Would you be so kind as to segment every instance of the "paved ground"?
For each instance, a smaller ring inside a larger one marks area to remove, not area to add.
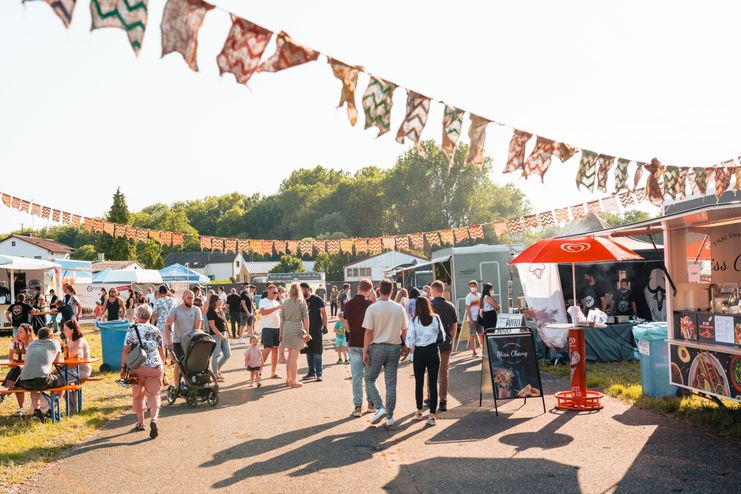
[[[200,492],[212,489],[241,493],[326,492],[330,493],[387,492],[403,493],[484,492],[737,492],[741,483],[741,444],[713,436],[677,421],[606,398],[606,409],[591,415],[543,413],[540,401],[513,401],[501,407],[499,418],[490,410],[491,400],[478,408],[479,361],[472,359],[469,351],[452,358],[450,411],[441,415],[435,428],[410,420],[415,409],[410,365],[400,371],[397,423],[391,430],[370,425],[368,417],[350,418],[351,396],[349,366],[335,365],[336,355],[327,342],[324,362],[328,362],[323,383],[311,383],[300,389],[287,389],[277,381],[267,381],[261,390],[247,388],[239,344],[227,368],[218,408],[203,405],[191,410],[181,401],[163,410],[160,422],[161,436],[152,442],[145,433],[130,432],[135,418],[129,413],[74,449],[62,460],[51,464],[21,490],[29,492],[57,492],[62,485],[79,492]],[[552,393],[564,388],[565,383],[556,379],[545,380],[548,410],[553,407]]]

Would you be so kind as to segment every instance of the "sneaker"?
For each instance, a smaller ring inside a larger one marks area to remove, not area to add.
[[[338,359],[336,363],[338,364],[342,364],[343,363],[342,359]]]
[[[427,399],[424,399],[423,403],[425,404],[423,405],[429,406],[430,402],[430,400],[428,397]]]
[[[244,344],[245,342],[244,338],[242,337],[240,337],[239,340],[239,344]]]
[[[149,434],[151,439],[158,437],[158,427],[157,422],[151,420],[150,425],[150,434]]]
[[[139,432],[145,430],[145,426],[143,423],[139,423],[135,425],[134,430],[135,431]]]
[[[369,403],[365,413],[368,414],[370,414],[375,413],[376,409],[375,404]]]
[[[303,381],[308,381],[306,380],[316,379],[316,375],[307,374],[300,379]]]
[[[35,409],[32,415],[32,418],[37,419],[43,422],[45,419],[44,415],[41,411],[40,409]],[[18,414],[21,410],[20,408],[17,413],[16,411],[16,416],[20,416],[25,415],[25,409],[23,409],[23,414]]]
[[[387,410],[386,412],[385,408],[379,408],[374,414],[371,421],[372,424],[376,424],[382,420],[387,414]]]
[[[360,406],[356,406],[354,409],[354,410],[351,415],[354,417],[361,417],[362,415],[362,407]]]
[[[25,416],[27,412],[26,411],[24,407],[19,407],[15,413],[14,414],[15,416],[20,417]],[[40,413],[38,414],[41,414],[40,410],[36,410]],[[34,415],[35,417],[35,412]]]
[[[317,376],[315,382],[322,382],[322,380],[323,380],[321,376]]]
[[[443,412],[447,411],[447,401],[445,400],[441,400],[438,409],[438,411]]]
[[[385,425],[388,429],[388,427],[392,427],[394,424],[394,419],[391,417],[387,417],[386,420]]]
[[[435,417],[431,416],[430,416],[427,421],[426,424],[429,426],[434,426],[436,425],[436,421]]]
[[[44,413],[44,417],[50,419],[52,418],[52,414],[51,409],[47,409]]]
[[[344,362],[345,365],[349,365],[350,364],[348,360],[346,359]]]
[[[414,419],[417,420],[419,420],[418,421],[423,419],[423,414],[422,410],[418,410],[415,412]]]

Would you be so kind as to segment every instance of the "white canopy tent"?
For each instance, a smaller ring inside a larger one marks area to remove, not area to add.
[[[142,283],[161,284],[163,281],[159,271],[148,269],[134,269],[112,270],[105,270],[97,274],[93,279],[93,283]]]
[[[15,301],[15,274],[20,271],[27,272],[31,272],[37,274],[41,280],[44,280],[45,273],[52,269],[58,268],[61,266],[54,262],[44,260],[5,255],[0,255],[0,271],[5,271],[10,291],[10,300]]]

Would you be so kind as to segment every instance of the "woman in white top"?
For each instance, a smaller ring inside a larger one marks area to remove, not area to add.
[[[438,345],[438,338],[445,339],[445,333],[439,317],[434,313],[430,301],[425,297],[420,296],[417,300],[415,306],[415,315],[410,324],[407,332],[406,345],[414,355],[413,363],[415,382],[415,394],[417,409],[415,416],[416,421],[422,419],[424,380],[427,371],[430,396],[430,413],[427,421],[427,425],[436,425],[435,415],[438,403],[438,390],[437,383],[440,360]]]
[[[493,288],[491,283],[484,283],[480,306],[484,330],[496,327],[497,317],[497,311],[502,310],[498,302],[491,294],[492,288]]]

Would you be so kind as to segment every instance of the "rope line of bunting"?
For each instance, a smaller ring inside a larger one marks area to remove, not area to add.
[[[639,189],[634,192],[625,192],[580,204],[544,211],[510,219],[425,232],[380,237],[318,240],[274,240],[229,238],[199,235],[198,239],[201,250],[230,253],[249,252],[259,255],[287,254],[311,257],[316,253],[370,255],[392,250],[405,251],[419,251],[426,247],[453,246],[468,240],[485,240],[484,227],[490,228],[497,237],[505,235],[515,236],[583,220],[588,214],[615,213],[639,202],[645,198],[645,189]],[[71,213],[27,200],[2,192],[0,200],[4,206],[39,217],[48,221],[93,232],[106,234],[116,238],[125,238],[137,242],[156,241],[159,245],[183,249],[188,233],[139,228],[132,225],[116,223]]]
[[[534,174],[544,179],[554,156],[564,163],[580,152],[581,156],[575,179],[576,187],[606,193],[609,174],[614,177],[614,192],[628,191],[631,168],[635,186],[647,170],[647,197],[655,205],[662,205],[666,196],[675,199],[684,195],[687,189],[704,195],[712,180],[718,197],[730,187],[731,179],[735,177],[735,191],[741,181],[741,169],[733,158],[712,166],[665,166],[655,157],[649,162],[619,158],[539,136],[526,158],[526,146],[534,134],[513,128],[508,157],[503,173],[520,172],[524,178]],[[202,0],[167,0],[161,22],[162,56],[174,52],[180,53],[190,68],[198,72],[196,60],[199,30],[208,11],[218,9],[231,15],[232,24],[223,48],[216,59],[221,74],[232,73],[238,83],[246,84],[255,72],[276,72],[317,60],[322,53],[297,43],[283,30],[276,35],[275,53],[261,63],[264,52],[274,33],[256,24]],[[147,22],[148,0],[90,0],[93,30],[106,27],[115,27],[125,30],[131,46],[137,56],[141,48]],[[369,73],[370,80],[361,100],[366,129],[376,126],[379,137],[389,131],[394,92],[398,85]],[[421,154],[420,137],[426,124],[432,99],[407,88],[406,115],[396,135],[396,140],[402,144],[408,139],[416,144]],[[358,114],[355,99],[359,73],[365,71],[364,67],[348,65],[330,56],[325,55],[334,75],[342,84],[339,107],[346,106],[350,124],[355,126]],[[468,111],[470,118],[468,163],[483,166],[487,124],[505,125]],[[443,150],[451,161],[461,133],[465,110],[445,104],[442,128]],[[44,0],[62,21],[65,27],[69,27],[77,0]]]

